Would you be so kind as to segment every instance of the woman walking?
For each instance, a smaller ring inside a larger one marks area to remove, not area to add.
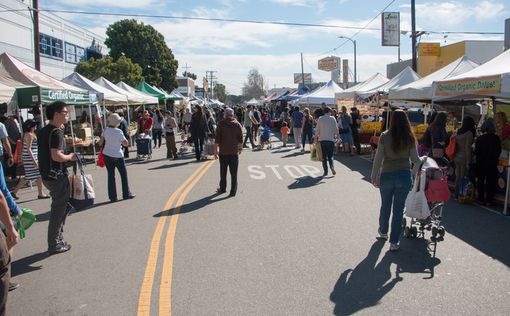
[[[455,138],[456,142],[455,154],[454,158],[455,166],[455,192],[454,197],[458,198],[463,180],[467,174],[469,167],[471,163],[472,151],[472,147],[476,133],[475,120],[471,117],[467,116],[462,120],[462,125],[458,131]]]
[[[381,205],[379,217],[379,229],[378,231],[380,238],[386,240],[388,236],[390,212],[392,212],[391,230],[390,239],[390,251],[396,251],[399,247],[399,241],[401,230],[405,201],[412,186],[411,167],[411,161],[414,165],[416,170],[421,162],[417,150],[415,137],[411,129],[409,121],[405,112],[401,110],[397,110],[393,112],[389,130],[382,133],[380,137],[373,165],[371,177],[372,184],[380,189],[381,201]]]
[[[352,120],[351,116],[347,112],[347,108],[344,106],[342,106],[340,116],[339,114],[338,122],[341,127],[340,135],[344,149],[344,152],[348,152],[354,155],[353,137],[351,128]]]
[[[302,128],[302,152],[305,152],[305,146],[306,140],[308,137],[309,145],[311,146],[313,142],[312,135],[313,137],[313,117],[311,116],[309,108],[305,108],[303,111],[304,115],[303,117]]]
[[[103,155],[108,175],[108,195],[111,202],[117,202],[117,196],[115,176],[115,169],[117,168],[121,177],[123,199],[131,199],[136,196],[130,191],[128,183],[128,178],[122,146],[128,146],[128,142],[121,131],[118,127],[122,119],[118,114],[114,113],[108,117],[108,126],[104,131],[99,143],[102,147],[104,144]]]
[[[35,132],[38,125],[36,121],[29,119],[23,123],[23,130],[22,157],[23,167],[25,171],[25,181],[19,181],[12,193],[12,196],[16,199],[18,199],[17,194],[26,181],[31,183],[35,180],[38,190],[38,199],[46,199],[50,197],[43,193],[41,176],[39,171],[37,141],[37,137]]]
[[[159,148],[161,147],[163,128],[164,123],[164,119],[163,115],[159,109],[155,109],[155,110],[152,116],[153,124],[152,133],[154,141],[154,148],[158,147]]]
[[[168,111],[164,123],[167,152],[166,157],[168,159],[172,159],[172,156],[174,160],[178,159],[177,152],[177,150],[175,140],[175,130],[177,127],[177,123],[171,111]]]
[[[201,106],[197,105],[196,108],[196,112],[192,116],[190,125],[191,135],[192,140],[193,139],[194,143],[196,160],[200,161],[202,156],[203,148],[204,141],[207,133],[207,125],[205,117]]]

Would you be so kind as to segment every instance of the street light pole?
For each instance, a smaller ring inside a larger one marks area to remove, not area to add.
[[[346,39],[352,42],[353,43],[354,51],[354,82],[356,85],[357,81],[357,54],[356,50],[357,50],[356,44],[356,40],[354,40],[351,38],[343,36],[339,36],[338,38]]]

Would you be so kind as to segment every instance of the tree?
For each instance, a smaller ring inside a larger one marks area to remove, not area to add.
[[[124,19],[109,25],[106,32],[107,37],[105,43],[110,50],[110,54],[114,60],[124,55],[130,58],[142,67],[142,73],[144,78],[149,84],[157,86],[167,90],[172,90],[177,87],[176,78],[178,63],[169,47],[167,46],[163,36],[151,26],[140,23],[133,19]]]
[[[112,57],[108,56],[98,59],[91,58],[87,61],[83,61],[77,64],[75,71],[81,74],[89,79],[94,80],[102,76],[108,80],[115,83],[122,81],[132,86],[136,85],[143,79],[142,74],[142,69],[138,64],[134,64],[129,58],[122,56],[116,61],[114,62]]]
[[[229,94],[226,98],[226,102],[225,103],[229,105],[238,105],[242,103],[243,101],[243,96],[238,95],[234,95]]]
[[[264,86],[264,79],[262,75],[258,71],[256,68],[252,68],[249,72],[247,78],[248,81],[244,83],[242,90],[243,96],[248,100],[252,98],[256,98],[257,99],[265,95]]]
[[[220,83],[216,83],[214,86],[214,92],[215,96],[219,101],[224,102],[225,102],[226,98],[227,98],[226,89],[225,85],[224,85]]]
[[[197,79],[197,75],[193,73],[185,71],[182,75],[185,77],[191,78],[191,79],[195,80]]]

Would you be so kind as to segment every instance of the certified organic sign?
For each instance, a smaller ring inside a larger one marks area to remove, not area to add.
[[[487,95],[500,93],[501,89],[501,76],[491,76],[489,77],[477,78],[457,80],[441,83],[442,82],[436,83],[435,95],[440,96],[448,96],[468,94],[480,94]]]
[[[325,57],[325,58],[318,60],[318,69],[321,70],[326,71],[330,71],[335,70],[339,68],[339,62],[340,58],[334,57]]]
[[[88,100],[88,95],[86,95],[82,93],[74,93],[70,91],[66,90],[49,90],[47,95],[50,100],[56,100],[73,101],[75,102]]]

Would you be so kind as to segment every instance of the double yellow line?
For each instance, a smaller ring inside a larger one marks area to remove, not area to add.
[[[164,207],[164,211],[159,220],[152,239],[147,263],[139,298],[137,315],[149,315],[150,313],[152,291],[159,252],[160,244],[167,217],[172,214],[165,241],[163,265],[159,295],[159,315],[171,315],[171,294],[174,246],[174,241],[180,209],[185,199],[191,190],[213,164],[215,160],[211,160],[201,165],[170,197]],[[177,201],[171,214],[170,214],[171,208],[177,198]]]

